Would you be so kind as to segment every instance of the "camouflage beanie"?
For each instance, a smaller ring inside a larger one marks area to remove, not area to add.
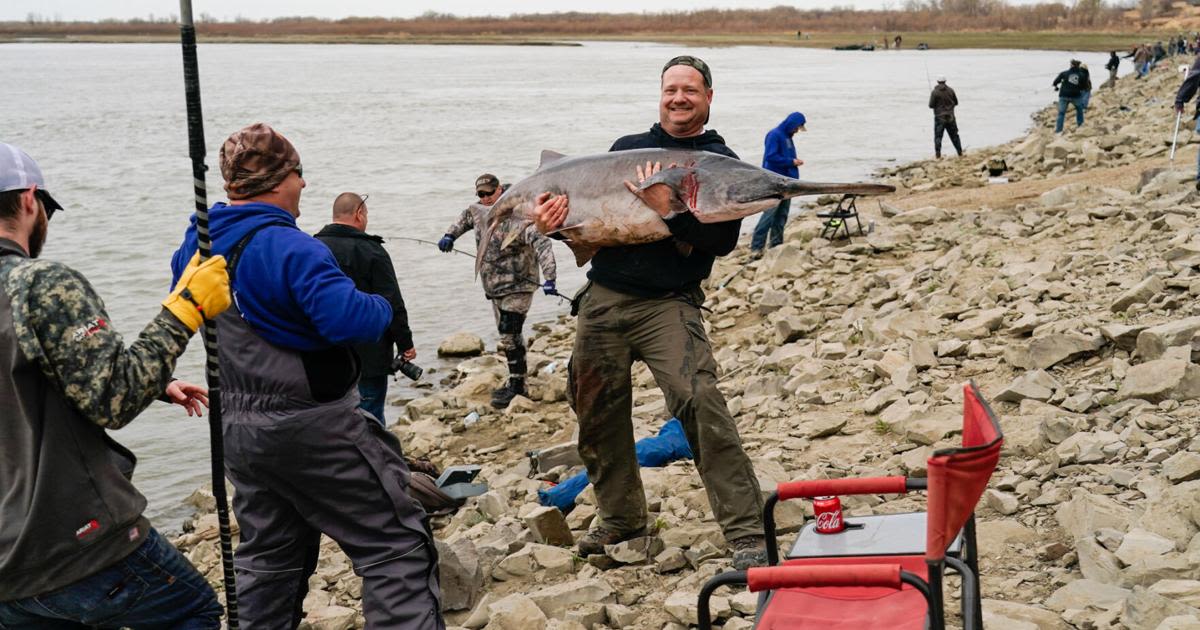
[[[299,155],[291,143],[283,136],[264,123],[255,123],[232,134],[223,144],[220,150],[219,161],[227,195],[230,200],[243,199],[256,196],[274,189],[293,171],[300,167]]]

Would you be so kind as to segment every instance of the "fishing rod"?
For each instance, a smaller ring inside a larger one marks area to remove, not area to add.
[[[206,352],[206,373],[209,392],[209,418],[212,488],[217,511],[228,630],[237,630],[239,626],[236,581],[233,564],[232,536],[225,480],[217,333],[216,321],[205,317],[202,334]],[[205,177],[206,167],[195,28],[193,20],[191,0],[180,0],[180,31],[184,71],[189,150],[192,166],[199,256],[202,261],[211,257],[211,242]]]
[[[417,243],[438,246],[437,242],[412,237],[400,236],[384,236],[384,238],[412,241]],[[477,255],[452,247],[451,252],[467,256],[473,259],[477,259]],[[515,274],[517,278],[534,284],[541,285],[537,280],[530,277],[519,274]],[[572,300],[561,293],[556,289],[553,296],[565,301],[569,304],[573,304]]]
[[[1177,113],[1177,117],[1174,129],[1174,133],[1170,152],[1169,161],[1173,163],[1174,156],[1176,151],[1176,147],[1182,115],[1182,110]]]

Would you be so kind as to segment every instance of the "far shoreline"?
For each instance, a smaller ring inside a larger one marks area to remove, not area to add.
[[[830,49],[839,46],[875,44],[875,52],[893,52],[880,47],[884,37],[903,36],[903,45],[899,50],[915,50],[918,44],[926,44],[932,50],[983,49],[1083,51],[1095,52],[1127,51],[1140,42],[1166,40],[1172,33],[1130,33],[1047,31],[1022,32],[1008,31],[957,31],[943,32],[884,33],[880,32],[828,32],[798,33],[692,34],[638,32],[620,36],[586,36],[548,33],[535,36],[474,35],[410,36],[405,34],[357,36],[329,35],[258,35],[250,37],[198,37],[201,44],[450,45],[537,46],[580,46],[584,42],[642,42],[703,47],[764,46]],[[33,33],[20,36],[0,36],[0,44],[25,43],[178,43],[178,36],[162,34],[128,35],[54,35]],[[846,50],[846,54],[861,54],[872,51]]]

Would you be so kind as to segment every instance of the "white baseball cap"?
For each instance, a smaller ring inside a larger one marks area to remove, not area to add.
[[[939,83],[945,83],[947,79],[945,75],[941,75],[937,76],[936,81]]]
[[[29,155],[19,148],[13,145],[5,143],[0,143],[0,192],[7,192],[17,190],[26,190],[36,185],[41,199],[48,210],[61,210],[64,208],[46,191],[44,178],[41,170],[37,164]]]

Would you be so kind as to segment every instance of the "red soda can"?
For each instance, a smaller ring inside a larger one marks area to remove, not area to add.
[[[820,534],[831,534],[843,531],[845,527],[840,499],[836,496],[814,497],[813,503],[816,525],[816,532]]]

